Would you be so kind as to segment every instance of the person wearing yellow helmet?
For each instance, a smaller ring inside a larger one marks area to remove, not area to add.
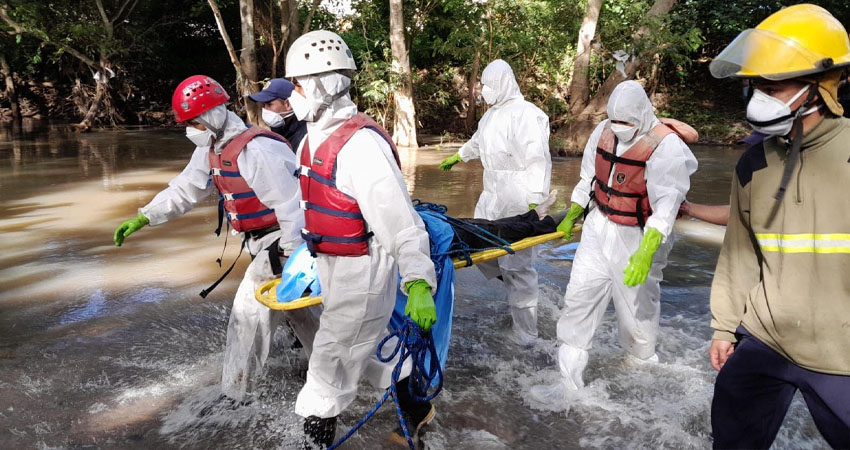
[[[755,89],[747,107],[747,119],[755,130],[768,136],[750,147],[739,160],[733,176],[729,222],[711,290],[713,340],[709,350],[710,363],[718,372],[712,406],[712,426],[715,448],[768,448],[772,444],[795,393],[801,391],[820,433],[833,448],[850,448],[850,337],[850,277],[850,197],[850,120],[841,117],[844,111],[837,98],[840,75],[850,64],[850,39],[845,28],[825,8],[803,3],[773,13],[755,28],[743,31],[710,65],[711,73],[717,78],[731,77],[751,80]]]

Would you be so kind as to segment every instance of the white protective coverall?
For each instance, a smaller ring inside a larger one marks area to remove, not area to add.
[[[369,254],[357,257],[332,256],[319,253],[317,259],[324,308],[313,344],[306,381],[297,398],[295,412],[304,417],[314,416],[325,418],[337,416],[354,400],[360,378],[364,375],[374,387],[385,389],[389,386],[394,363],[381,363],[375,355],[379,341],[385,336],[395,303],[400,273],[402,284],[422,279],[435,291],[436,277],[430,254],[429,238],[423,222],[413,208],[401,172],[394,159],[391,148],[377,132],[365,128],[354,134],[341,150],[336,163],[336,185],[339,190],[355,199],[373,236],[369,241]],[[347,94],[333,102],[315,122],[307,122],[309,146],[312,153],[342,124],[357,113],[357,108]],[[329,95],[336,95],[349,86],[351,79],[334,72],[297,78],[312,106],[321,103],[322,95],[316,86],[320,81]],[[299,162],[303,144],[296,157]],[[401,377],[410,372],[406,368]]]
[[[551,157],[549,151],[549,118],[543,111],[524,99],[510,66],[504,60],[494,60],[483,70],[481,83],[496,92],[495,101],[481,119],[477,130],[469,141],[462,146],[458,153],[464,162],[480,157],[483,168],[483,190],[474,211],[474,217],[495,220],[528,212],[530,203],[540,204],[547,198],[550,186],[551,170]],[[513,338],[519,343],[528,343],[537,337],[537,318],[538,286],[537,273],[533,266],[536,254],[535,248],[531,248],[477,266],[488,279],[501,275],[507,287],[507,294],[513,320]]]
[[[261,284],[274,278],[266,249],[279,237],[279,247],[287,255],[301,244],[300,231],[304,223],[303,214],[299,207],[300,191],[297,178],[293,175],[297,167],[293,153],[286,144],[269,138],[259,137],[250,141],[237,160],[241,174],[261,202],[274,210],[281,229],[257,239],[248,238],[246,248],[254,258],[238,288],[229,319],[222,380],[222,392],[236,400],[240,400],[256,379],[267,358],[273,333],[282,316],[279,312],[270,310],[255,300],[255,291]],[[189,163],[179,175],[170,181],[168,187],[156,195],[152,201],[140,210],[150,221],[150,226],[156,226],[186,213],[216,190],[210,176],[209,146],[196,147]],[[222,138],[215,145],[216,152],[221,152],[230,140],[246,129],[244,121],[221,105],[200,115],[199,122],[211,124],[215,129],[225,126]],[[292,323],[297,335],[301,336],[297,324]]]
[[[620,225],[608,219],[590,200],[594,175],[597,143],[608,120],[599,124],[588,139],[582,161],[580,180],[572,192],[571,201],[592,209],[584,222],[580,244],[577,250],[565,296],[565,305],[557,326],[557,335],[560,342],[559,365],[567,387],[575,389],[583,386],[582,373],[586,365],[592,337],[603,316],[609,301],[613,298],[617,317],[620,343],[633,356],[641,360],[657,360],[655,349],[660,310],[660,281],[674,240],[670,237],[679,206],[690,188],[689,176],[697,170],[697,161],[688,147],[676,134],[670,134],[664,138],[647,161],[645,175],[652,212],[644,227],[657,229],[665,238],[655,255],[646,281],[641,285],[629,288],[624,283],[624,270],[631,256],[638,248],[643,236],[643,230],[637,226]],[[619,142],[615,152],[620,156],[643,136],[660,123],[642,86],[633,80],[618,85],[612,93],[607,106],[608,119],[632,123],[638,127],[636,137],[628,142]],[[616,167],[610,171],[613,178]]]

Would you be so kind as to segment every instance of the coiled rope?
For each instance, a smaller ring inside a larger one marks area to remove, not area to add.
[[[341,438],[331,446],[327,450],[335,449],[352,436],[370,419],[387,400],[391,395],[395,405],[396,413],[408,444],[411,450],[416,450],[407,424],[404,418],[398,398],[397,385],[404,363],[409,357],[413,363],[408,386],[410,397],[417,402],[426,402],[431,400],[439,394],[443,386],[443,376],[433,338],[430,332],[424,332],[412,319],[406,318],[403,325],[382,339],[377,348],[377,357],[382,362],[390,362],[398,356],[398,360],[392,373],[391,384],[383,396],[365,416]],[[398,338],[391,354],[383,357],[383,346],[393,338]],[[427,393],[428,388],[436,379],[437,383],[432,393]]]

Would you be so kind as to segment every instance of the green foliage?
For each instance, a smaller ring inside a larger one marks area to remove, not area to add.
[[[0,21],[0,48],[17,74],[36,81],[49,81],[68,90],[78,81],[91,85],[93,72],[61,46],[77,50],[97,62],[104,56],[118,75],[109,85],[121,95],[117,106],[134,117],[133,110],[148,107],[167,108],[173,86],[187,76],[204,72],[232,89],[235,82],[234,72],[206,0],[181,0],[139,1],[128,20],[117,20],[112,38],[108,37],[94,0],[65,0],[61,1],[3,0],[12,18],[28,29],[28,34],[11,36],[9,27]],[[498,57],[510,63],[527,99],[544,109],[556,123],[563,123],[567,112],[567,93],[586,1],[567,0],[405,0],[404,17],[414,79],[414,98],[420,126],[427,132],[464,131],[461,117],[466,116],[469,82],[475,83],[484,67]],[[706,63],[744,29],[753,27],[771,13],[798,0],[679,0],[671,13],[649,20],[646,15],[655,0],[604,0],[589,63],[592,94],[616,68],[612,55],[618,49],[641,57],[640,77],[648,77],[652,68],[659,69],[651,85],[662,91],[685,91],[693,84],[707,84],[737,90],[737,86],[705,78]],[[325,28],[339,31],[351,49],[359,69],[352,92],[361,108],[387,124],[392,118],[393,93],[401,81],[391,69],[389,34],[389,5],[387,1],[354,0],[354,14],[339,18],[322,7],[314,13],[311,29]],[[239,0],[217,0],[231,38],[239,49],[240,28]],[[279,21],[279,2],[255,2],[260,28]],[[258,33],[261,79],[270,76],[271,58],[269,34]],[[827,8],[846,24],[850,24],[850,2],[843,0],[810,0]],[[673,109],[698,122],[708,122],[717,118],[697,116],[705,105]],[[302,24],[308,15],[311,1],[300,0],[299,14]],[[108,15],[116,12],[122,0],[103,0]],[[651,30],[641,40],[633,38],[643,25]],[[278,27],[274,38],[280,39]]]
[[[354,84],[357,88],[355,92],[355,100],[361,109],[384,125],[389,122],[393,100],[393,93],[400,83],[397,75],[391,70],[391,58],[389,49],[385,48],[381,60],[371,60],[371,52],[365,52],[360,55],[360,69],[355,75]]]

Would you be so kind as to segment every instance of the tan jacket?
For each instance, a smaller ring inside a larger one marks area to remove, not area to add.
[[[787,155],[784,140],[773,137],[747,150],[738,163],[733,180],[729,223],[714,278],[711,295],[712,328],[716,330],[713,339],[735,341],[734,331],[741,324],[756,337],[793,362],[805,368],[824,373],[850,375],[850,119],[826,118],[804,136],[801,156],[784,197],[771,224],[767,226]]]

